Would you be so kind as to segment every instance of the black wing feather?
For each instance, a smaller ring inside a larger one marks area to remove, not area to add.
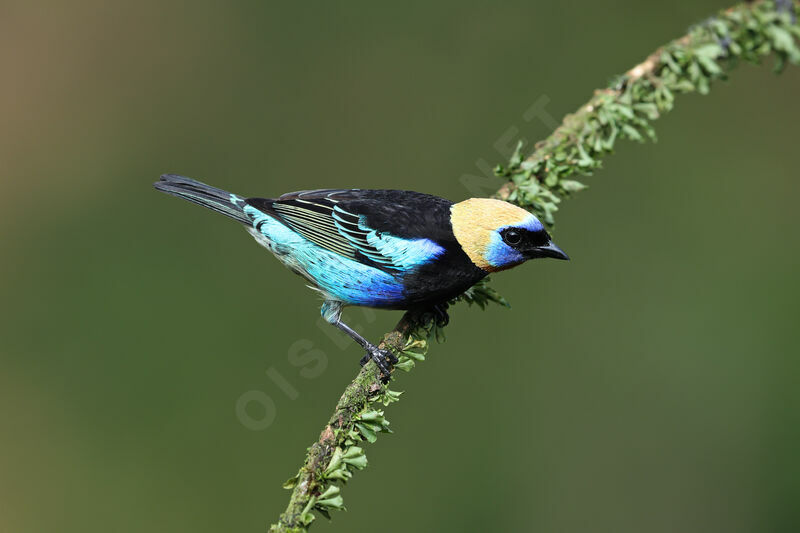
[[[367,241],[367,235],[374,230],[379,235],[384,232],[400,238],[428,238],[446,245],[454,241],[449,219],[451,202],[435,196],[409,191],[345,189],[322,189],[287,193],[276,199],[249,198],[246,203],[272,216],[310,241],[335,253],[381,269],[396,269],[391,258],[385,256]]]

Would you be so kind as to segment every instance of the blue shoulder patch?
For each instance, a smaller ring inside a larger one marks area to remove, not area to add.
[[[367,225],[365,216],[349,213],[337,205],[333,211],[333,217],[340,234],[346,238],[356,250],[374,262],[396,270],[406,270],[429,262],[445,252],[444,248],[435,242],[426,238],[406,239],[373,229]]]
[[[443,248],[433,241],[425,238],[413,239],[404,239],[384,233],[380,234],[373,229],[366,236],[366,241],[384,257],[389,259],[396,269],[407,269],[427,263],[433,260],[444,252]]]

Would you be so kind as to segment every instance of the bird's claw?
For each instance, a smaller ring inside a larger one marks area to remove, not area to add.
[[[388,383],[390,376],[390,367],[398,362],[398,358],[389,350],[383,350],[376,347],[372,346],[367,351],[360,361],[361,366],[364,366],[370,359],[374,361],[381,373],[381,381],[384,383]]]
[[[445,303],[434,305],[432,309],[434,315],[434,319],[437,327],[442,328],[446,326],[449,322],[449,315],[447,311],[449,304],[445,302]]]

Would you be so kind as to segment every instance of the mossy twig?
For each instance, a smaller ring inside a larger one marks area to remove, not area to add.
[[[639,141],[656,138],[651,122],[673,108],[675,95],[690,92],[708,93],[712,82],[722,77],[741,60],[757,62],[768,56],[776,57],[776,70],[781,70],[787,63],[800,64],[800,27],[797,22],[798,0],[764,0],[742,4],[726,10],[691,28],[688,34],[658,49],[641,63],[613,81],[609,87],[596,91],[590,101],[572,114],[546,139],[536,144],[532,153],[523,159],[521,142],[508,166],[496,168],[496,173],[509,181],[493,196],[529,209],[552,227],[559,202],[586,187],[571,177],[577,174],[587,175],[600,168],[602,157],[611,152],[617,140],[623,138]],[[318,439],[309,449],[304,464],[296,476],[284,485],[293,490],[288,507],[270,531],[277,533],[305,533],[315,518],[315,511],[327,517],[331,511],[344,508],[339,486],[368,464],[361,443],[375,441],[380,432],[389,432],[389,425],[381,408],[399,399],[399,394],[382,384],[377,366],[370,360],[346,388]],[[408,371],[425,358],[429,339],[440,334],[433,316],[405,314],[396,327],[384,336],[380,346],[399,355],[398,368]],[[482,307],[491,302],[505,303],[503,299],[482,282],[459,298]]]

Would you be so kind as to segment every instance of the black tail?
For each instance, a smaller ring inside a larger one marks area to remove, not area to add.
[[[238,198],[230,193],[207,185],[193,179],[171,174],[161,175],[160,181],[154,183],[154,187],[158,190],[187,200],[232,218],[249,226],[253,222],[245,215],[243,208],[245,204],[243,199]]]

